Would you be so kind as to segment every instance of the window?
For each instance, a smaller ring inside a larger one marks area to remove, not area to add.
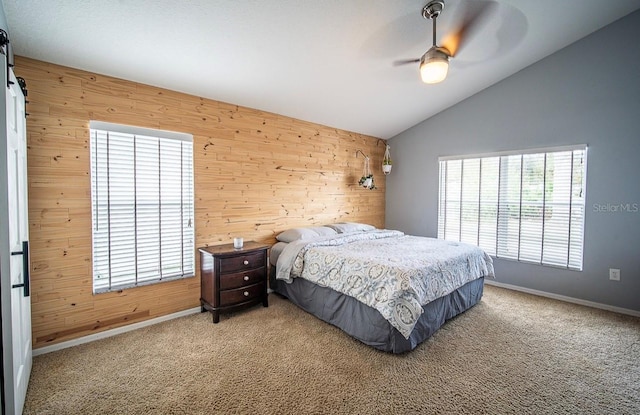
[[[493,256],[578,270],[582,270],[583,232],[585,208],[586,158],[586,146],[577,146],[518,153],[504,153],[476,156],[439,158],[440,170],[438,225],[438,238],[465,242],[477,245]]]
[[[155,130],[91,121],[90,125],[93,258],[93,293],[117,290],[161,281],[194,276],[194,239],[193,218],[194,212],[192,135]]]

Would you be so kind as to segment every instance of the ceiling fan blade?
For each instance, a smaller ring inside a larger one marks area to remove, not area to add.
[[[420,59],[405,59],[403,60],[397,60],[393,62],[393,66],[399,66],[407,64],[411,64],[420,62]]]
[[[464,3],[466,6],[461,13],[460,21],[455,25],[448,35],[443,38],[442,47],[447,49],[452,57],[456,55],[465,45],[474,34],[479,31],[496,9],[498,4],[494,1],[469,1]]]

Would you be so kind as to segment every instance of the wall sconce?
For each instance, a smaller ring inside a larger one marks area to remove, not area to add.
[[[386,147],[382,163],[382,169],[384,174],[387,175],[391,172],[392,166],[392,160],[390,156],[390,146],[386,144]]]
[[[376,189],[373,176],[370,169],[369,157],[362,152],[361,150],[356,150],[356,158],[359,152],[365,159],[363,170],[363,174],[359,181],[359,185],[367,189],[371,190]]]

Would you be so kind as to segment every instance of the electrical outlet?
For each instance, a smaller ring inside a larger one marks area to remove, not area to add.
[[[609,279],[615,281],[620,281],[620,269],[611,269],[613,268],[609,269]]]

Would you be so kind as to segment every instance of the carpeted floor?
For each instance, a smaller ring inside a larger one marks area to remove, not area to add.
[[[538,297],[486,285],[483,302],[448,323],[414,351],[400,356],[383,353],[364,345],[272,293],[269,308],[257,307],[231,315],[223,315],[219,324],[212,325],[210,313],[191,315],[103,340],[35,357],[24,414],[457,414],[640,414],[640,319]]]

